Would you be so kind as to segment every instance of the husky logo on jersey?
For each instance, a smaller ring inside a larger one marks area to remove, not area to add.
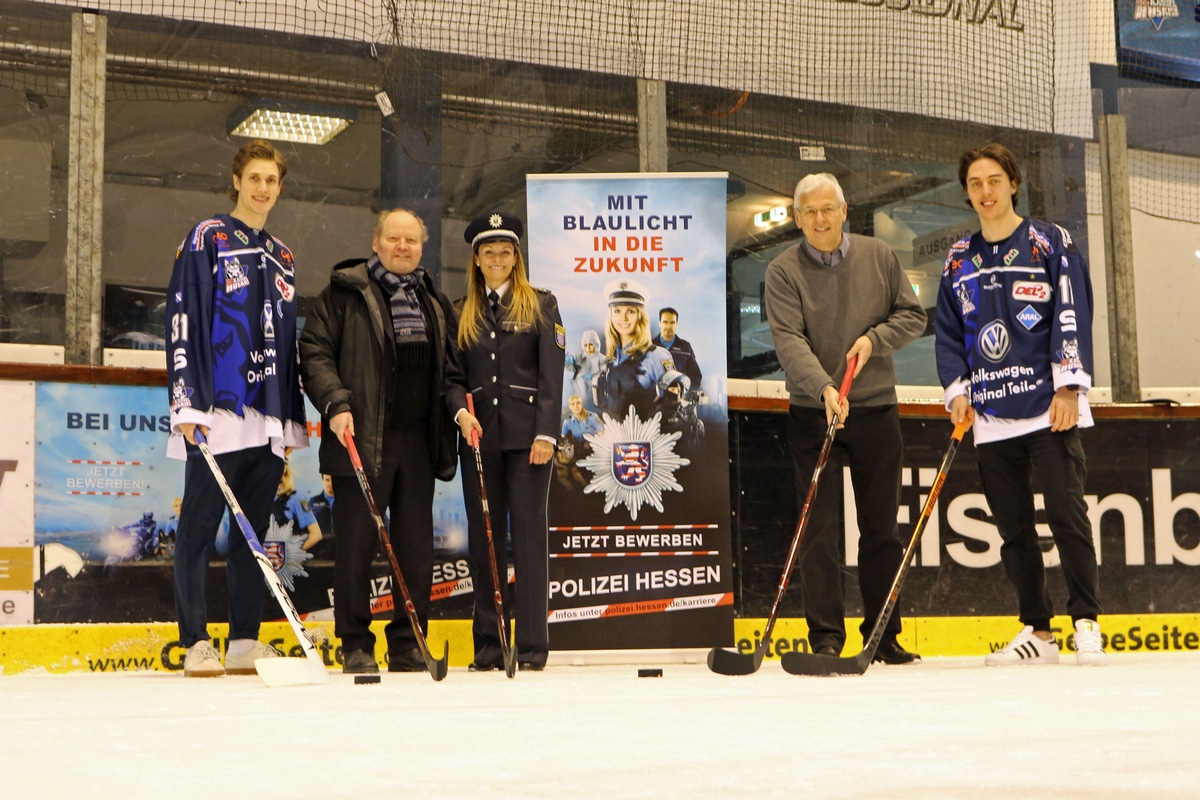
[[[1059,352],[1060,360],[1060,364],[1064,370],[1075,372],[1082,369],[1082,363],[1080,358],[1078,340],[1075,338],[1063,339],[1062,348]]]
[[[229,257],[231,258],[222,259],[222,263],[225,275],[225,290],[227,294],[232,293],[248,286],[249,280],[245,273],[245,271],[237,257]]]
[[[1044,318],[1030,305],[1028,305],[1016,315],[1016,319],[1028,330],[1032,330],[1035,325]]]
[[[193,390],[185,385],[183,378],[179,378],[171,385],[171,406],[173,410],[177,411],[183,408],[187,408],[191,407],[190,397]]]
[[[234,235],[244,244],[248,246],[250,243],[249,238],[240,230],[235,230]]]
[[[1013,248],[1005,255],[1003,261],[1006,266],[1010,266],[1019,254],[1019,249]]]
[[[964,283],[960,283],[958,287],[957,294],[961,306],[962,314],[964,317],[974,311],[976,307],[972,301],[967,287]]]
[[[1002,321],[997,319],[987,324],[979,333],[977,343],[979,351],[985,358],[994,363],[999,363],[1009,351],[1011,344],[1010,335]]]
[[[273,319],[274,315],[272,305],[270,301],[265,301],[263,307],[261,321],[264,338],[268,341],[274,340],[275,334]]]
[[[275,285],[281,297],[284,302],[291,302],[294,297],[295,288],[286,281],[283,276],[277,274],[275,278]]]
[[[1017,281],[1013,283],[1012,296],[1015,300],[1023,300],[1035,302],[1048,302],[1050,299],[1050,286],[1047,282],[1029,281]]]

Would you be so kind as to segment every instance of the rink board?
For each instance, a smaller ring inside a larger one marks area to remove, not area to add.
[[[178,629],[174,623],[112,623],[108,624],[44,624],[21,626],[0,626],[0,674],[15,674],[33,670],[55,673],[152,670],[180,672],[184,650],[177,637]],[[1006,643],[1019,629],[1019,623],[1012,617],[926,617],[905,619],[901,644],[927,657],[982,656]],[[1112,653],[1188,652],[1200,650],[1200,614],[1145,614],[1137,615],[1106,615],[1101,618],[1107,649]],[[470,620],[433,620],[430,624],[430,647],[437,654],[449,643],[451,667],[465,667],[473,657]],[[595,663],[613,663],[614,658],[627,659],[629,663],[663,663],[703,660],[702,651],[647,651],[597,652]],[[783,652],[808,649],[806,625],[803,620],[790,618],[777,620],[769,657],[776,658]],[[340,642],[333,637],[333,622],[309,623],[324,661],[332,669],[339,669],[342,659]],[[293,656],[301,655],[296,639],[284,621],[264,623],[261,638]],[[760,640],[765,619],[736,619],[734,647],[750,653]],[[847,618],[849,634],[843,655],[856,654],[863,645],[857,629],[861,619]],[[1053,623],[1064,642],[1064,656],[1073,650],[1070,618],[1057,616]],[[550,665],[591,663],[587,653],[551,653]],[[225,650],[227,625],[215,622],[208,627],[219,650]],[[385,664],[384,621],[372,623],[377,637],[377,661]]]

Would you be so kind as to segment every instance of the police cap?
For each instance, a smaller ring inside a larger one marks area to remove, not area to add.
[[[622,305],[645,306],[646,302],[647,292],[643,285],[635,281],[627,279],[621,279],[608,283],[605,287],[609,306]]]
[[[521,219],[517,216],[500,212],[490,212],[474,219],[467,227],[464,234],[465,241],[474,249],[483,243],[495,239],[501,239],[510,241],[515,245],[519,245],[521,238],[524,234],[524,225]]]

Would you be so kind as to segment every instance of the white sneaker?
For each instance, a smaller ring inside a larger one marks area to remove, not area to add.
[[[219,654],[209,641],[203,640],[190,646],[186,653],[184,661],[184,677],[218,677],[225,674],[225,670],[221,664]]]
[[[1088,619],[1080,619],[1075,624],[1075,631],[1073,639],[1074,648],[1076,652],[1077,664],[1081,666],[1096,666],[1105,665],[1107,661],[1099,625],[1096,621]]]
[[[270,658],[282,656],[279,651],[268,645],[252,640],[234,640],[230,645],[225,660],[224,670],[226,674],[235,675],[251,675],[256,674],[255,661],[260,658]],[[238,642],[247,642],[239,646]]]
[[[985,659],[985,665],[990,666],[1055,664],[1059,662],[1059,645],[1056,638],[1046,641],[1034,635],[1032,626],[1026,625],[1017,636],[1004,647],[988,655]]]

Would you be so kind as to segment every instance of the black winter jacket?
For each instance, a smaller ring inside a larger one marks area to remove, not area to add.
[[[348,409],[353,414],[356,444],[368,475],[378,475],[383,439],[394,394],[396,366],[395,346],[388,300],[379,284],[368,273],[365,259],[351,259],[336,264],[331,273],[330,284],[323,290],[308,317],[300,341],[301,371],[305,392],[320,413],[325,431],[331,417]],[[433,320],[437,333],[431,337],[430,449],[437,479],[452,480],[456,470],[456,427],[446,411],[441,393],[449,344],[456,336],[456,320],[451,304],[426,274],[420,296],[427,318]],[[332,434],[322,436],[319,454],[320,469],[327,474],[345,476],[354,474],[347,451]]]

